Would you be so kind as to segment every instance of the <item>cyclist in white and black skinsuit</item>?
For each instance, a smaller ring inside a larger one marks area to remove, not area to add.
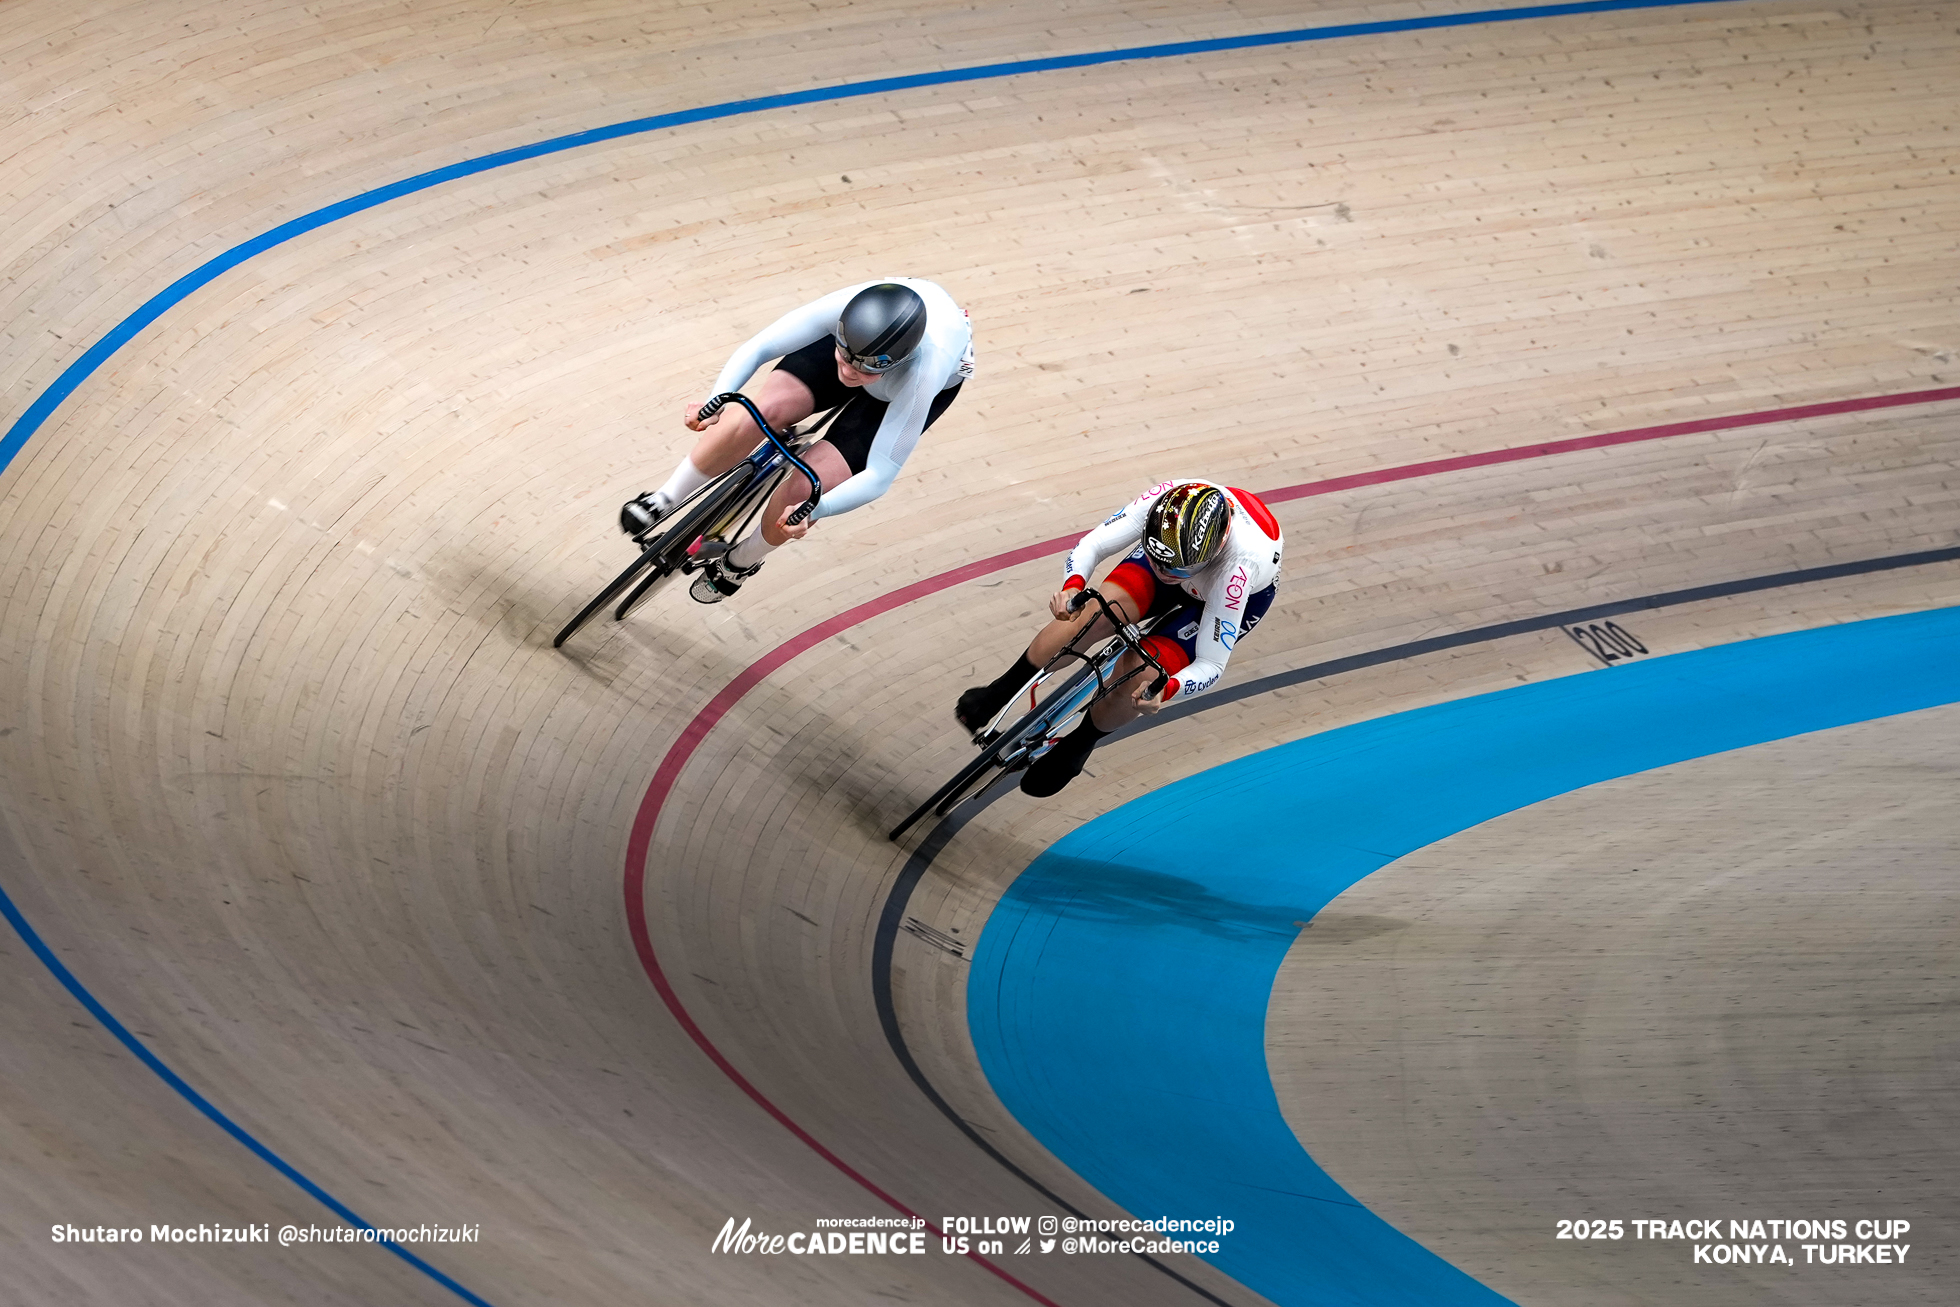
[[[1268,507],[1252,493],[1202,480],[1174,479],[1154,485],[1081,539],[1068,556],[1063,585],[1049,602],[1052,617],[1015,665],[989,685],[970,688],[960,697],[955,714],[967,729],[977,731],[1072,640],[1082,635],[1081,647],[1110,633],[1107,620],[1090,606],[1071,614],[1068,604],[1104,558],[1128,554],[1098,588],[1128,623],[1159,614],[1170,614],[1142,644],[1171,677],[1158,697],[1149,695],[1150,674],[1140,674],[1130,695],[1109,695],[1095,704],[1078,728],[1030,766],[1020,788],[1040,798],[1057,792],[1079,773],[1096,741],[1145,713],[1153,713],[1171,701],[1199,695],[1219,682],[1235,644],[1255,627],[1273,602],[1283,551],[1283,534]],[[1118,663],[1119,676],[1143,664],[1132,652]]]
[[[708,565],[690,592],[707,603],[733,594],[773,549],[806,533],[811,522],[862,507],[886,491],[923,433],[949,406],[974,367],[968,316],[939,285],[926,280],[896,278],[843,288],[784,315],[738,349],[723,368],[708,396],[741,389],[767,359],[780,359],[750,398],[779,432],[815,412],[847,405],[801,457],[820,478],[824,494],[812,518],[792,526],[786,518],[809,494],[808,481],[792,470],[761,516],[759,529]],[[684,406],[683,422],[703,436],[662,487],[628,502],[621,510],[621,529],[639,536],[700,488],[747,457],[763,438],[751,417],[733,404],[704,422],[698,416],[703,399]]]

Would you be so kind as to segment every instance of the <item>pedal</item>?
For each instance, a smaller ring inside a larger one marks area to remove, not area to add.
[[[681,570],[684,574],[693,574],[704,568],[709,562],[726,554],[732,546],[725,540],[704,538],[696,541],[690,548],[688,557],[682,565]]]

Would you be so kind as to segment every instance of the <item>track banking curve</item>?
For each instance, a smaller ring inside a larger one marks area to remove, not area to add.
[[[1345,890],[1403,856],[1485,822],[1598,783],[1753,746],[1960,702],[1960,667],[1942,655],[1960,636],[1960,607],[1820,627],[1656,657],[1396,713],[1283,744],[1178,781],[1082,825],[1037,858],[1000,901],[976,947],[969,985],[971,1030],[990,1083],[1016,1117],[1080,1175],[1131,1213],[1233,1211],[1243,1226],[1210,1260],[1274,1302],[1431,1305],[1510,1302],[1394,1228],[1332,1180],[1289,1126],[1268,1070],[1266,1018],[1281,967],[1308,922]],[[1124,910],[1158,885],[1177,883],[1204,909],[1185,914]],[[1247,825],[1244,811],[1282,811],[1310,804],[1317,820]],[[1146,1159],[1128,1144],[1146,1133],[1160,1141]]]
[[[370,190],[283,223],[210,259],[153,296],[80,355],[31,401],[0,442],[0,471],[72,392],[147,326],[202,287],[255,256],[336,221],[455,180],[558,153],[678,126],[811,104],[819,104],[968,81],[980,81],[1128,61],[1173,58],[1233,50],[1399,32],[1631,10],[1731,3],[1736,0],[1583,0],[1579,3],[1476,11],[1375,23],[1351,24],[1123,49],[876,79],[785,94],[754,97],[621,122],[467,160]]]
[[[1,473],[67,398],[137,335],[195,292],[259,254],[339,220],[463,177],[637,134],[722,118],[958,82],[987,80],[1127,61],[1183,57],[1213,52],[1386,33],[1626,10],[1723,3],[1730,0],[1586,0],[1568,3],[1312,28],[1146,46],[877,79],[792,93],[755,97],[621,122],[471,159],[382,186],[295,218],[218,254],[156,293],[85,350],[32,399],[0,440]],[[289,1179],[358,1229],[371,1226],[229,1119],[155,1057],[54,957],[0,885],[0,908],[29,948],[76,999],[96,1014],[124,1045],[187,1101]],[[699,1031],[661,974],[646,934],[642,892],[630,876],[626,910],[635,945],[654,985],[682,1025],[724,1073],[797,1136],[880,1198],[907,1211],[811,1138],[750,1086]],[[659,802],[680,767],[672,752],[650,787],[633,835],[633,854],[643,862]],[[378,1240],[383,1246],[470,1303],[483,1303],[474,1293],[391,1240]],[[972,575],[1051,552],[1054,541],[977,563]],[[744,674],[742,689],[715,699],[722,711],[764,675],[766,659]],[[1043,1303],[1049,1301],[990,1264],[989,1269]],[[958,583],[935,577],[919,595]],[[692,723],[682,741],[699,739]]]
[[[727,1077],[801,1140],[875,1196],[907,1215],[915,1215],[819,1143],[758,1091],[705,1035],[686,1009],[662,969],[647,929],[645,882],[653,832],[665,804],[696,748],[743,697],[804,652],[870,619],[935,594],[1021,564],[1066,551],[1078,538],[1070,535],[1004,552],[904,586],[807,629],[741,671],[695,715],[663,758],[637,813],[626,861],[623,890],[628,926],[648,977],[676,1020]],[[1960,388],[1941,388],[1642,428],[1379,470],[1256,492],[1269,502],[1284,503],[1363,485],[1376,485],[1593,449],[1824,416],[1960,400]],[[883,961],[873,966],[887,1036],[908,1073],[940,1111],[995,1160],[1053,1200],[1062,1202],[998,1153],[947,1107],[907,1053],[889,998],[889,948],[910,889],[967,814],[957,812],[922,834],[920,854],[909,862],[882,911],[878,947]],[[1789,574],[1711,586],[1688,595],[1638,598],[1583,611],[1585,618],[1652,607],[1655,600],[1689,602],[1714,595],[1820,579],[1824,576]],[[1960,550],[1950,549],[1819,570],[1830,577],[1959,558]],[[1511,625],[1534,630],[1583,618],[1580,613],[1559,613]],[[1402,656],[1455,642],[1446,637],[1426,643],[1423,650],[1388,650],[1387,656]],[[1471,630],[1463,638],[1473,640],[1498,638],[1509,630]],[[1306,675],[1333,675],[1335,668],[1307,667]],[[1202,711],[1203,700],[1172,712]],[[1295,676],[1268,678],[1278,684],[1293,683]],[[987,797],[977,796],[965,808],[983,805]],[[1256,693],[1268,686],[1240,688],[1242,693]],[[1228,685],[1220,699],[1238,697]]]
[[[801,105],[811,105],[946,83],[1006,77],[1129,60],[1181,57],[1255,46],[1472,24],[1717,2],[1726,0],[1630,0],[1606,3],[1546,6],[1305,29],[1220,40],[1181,42],[864,81],[641,118],[489,155],[425,173],[314,211],[222,252],[152,297],[60,371],[0,440],[0,471],[13,460],[72,393],[150,325],[233,268],[309,231],[451,180],[640,132]],[[632,947],[676,1021],[725,1077],[827,1163],[896,1210],[910,1211],[861,1169],[857,1169],[769,1099],[711,1040],[662,973],[646,924],[645,871],[656,821],[695,752],[722,718],[774,673],[826,640],[878,615],[1063,549],[1073,536],[1039,542],[977,561],[846,610],[775,647],[720,688],[661,759],[634,816],[627,852],[624,899]],[[1953,400],[1960,392],[1951,386],[1681,422],[1396,466],[1266,491],[1274,502],[1598,448],[1690,434]],[[0,905],[37,961],[144,1065],[181,1098],[305,1193],[351,1224],[364,1225],[363,1219],[272,1151],[171,1069],[93,995],[38,934],[14,901],[0,892]],[[469,1289],[396,1245],[389,1249],[450,1293],[481,1303]],[[1050,1301],[1018,1280],[1002,1278],[1041,1302]],[[1310,676],[1316,668],[1303,666],[1284,676]],[[1839,575],[1863,565],[1839,564]],[[1255,692],[1250,681],[1236,690]]]

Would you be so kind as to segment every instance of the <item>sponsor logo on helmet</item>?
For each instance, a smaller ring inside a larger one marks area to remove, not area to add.
[[[1145,540],[1144,547],[1150,557],[1167,565],[1173,565],[1176,561],[1176,553],[1171,547],[1160,540],[1152,537]]]
[[[1193,522],[1192,535],[1197,542],[1202,543],[1209,538],[1220,512],[1224,506],[1223,496],[1213,495],[1202,499]]]

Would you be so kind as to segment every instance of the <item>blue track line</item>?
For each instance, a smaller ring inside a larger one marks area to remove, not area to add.
[[[0,911],[40,961],[84,1008],[155,1074],[205,1116],[288,1179],[350,1225],[363,1230],[375,1228],[252,1136],[170,1069],[95,998],[46,945],[1,887]],[[378,1238],[374,1241],[476,1307],[492,1307],[485,1300],[394,1241]]]
[[[69,365],[0,439],[0,472],[69,394],[145,327],[200,288],[250,258],[327,224],[446,182],[560,152],[678,126],[803,105],[827,103],[906,90],[1094,66],[1353,37],[1618,11],[1728,3],[1736,0],[1591,0],[1587,2],[1479,11],[1389,21],[1335,25],[1008,62],[855,82],[733,101],[630,120],[474,158],[385,185],[295,218],[221,253],[169,285],[137,309]]]
[[[139,333],[193,293],[249,259],[333,222],[454,180],[552,154],[678,126],[803,105],[827,103],[912,89],[1141,60],[1159,59],[1352,37],[1617,11],[1727,3],[1733,0],[1593,0],[1587,3],[1546,5],[1329,26],[1128,48],[868,80],[715,104],[617,123],[479,157],[405,178],[304,214],[221,252],[159,291],[89,347],[38,394],[0,440],[1,474],[65,399]],[[167,1085],[260,1158],[355,1228],[374,1228],[238,1126],[162,1062],[111,1015],[48,948],[0,886],[0,912],[69,992]],[[490,1307],[483,1299],[396,1243],[376,1241],[471,1304]]]

